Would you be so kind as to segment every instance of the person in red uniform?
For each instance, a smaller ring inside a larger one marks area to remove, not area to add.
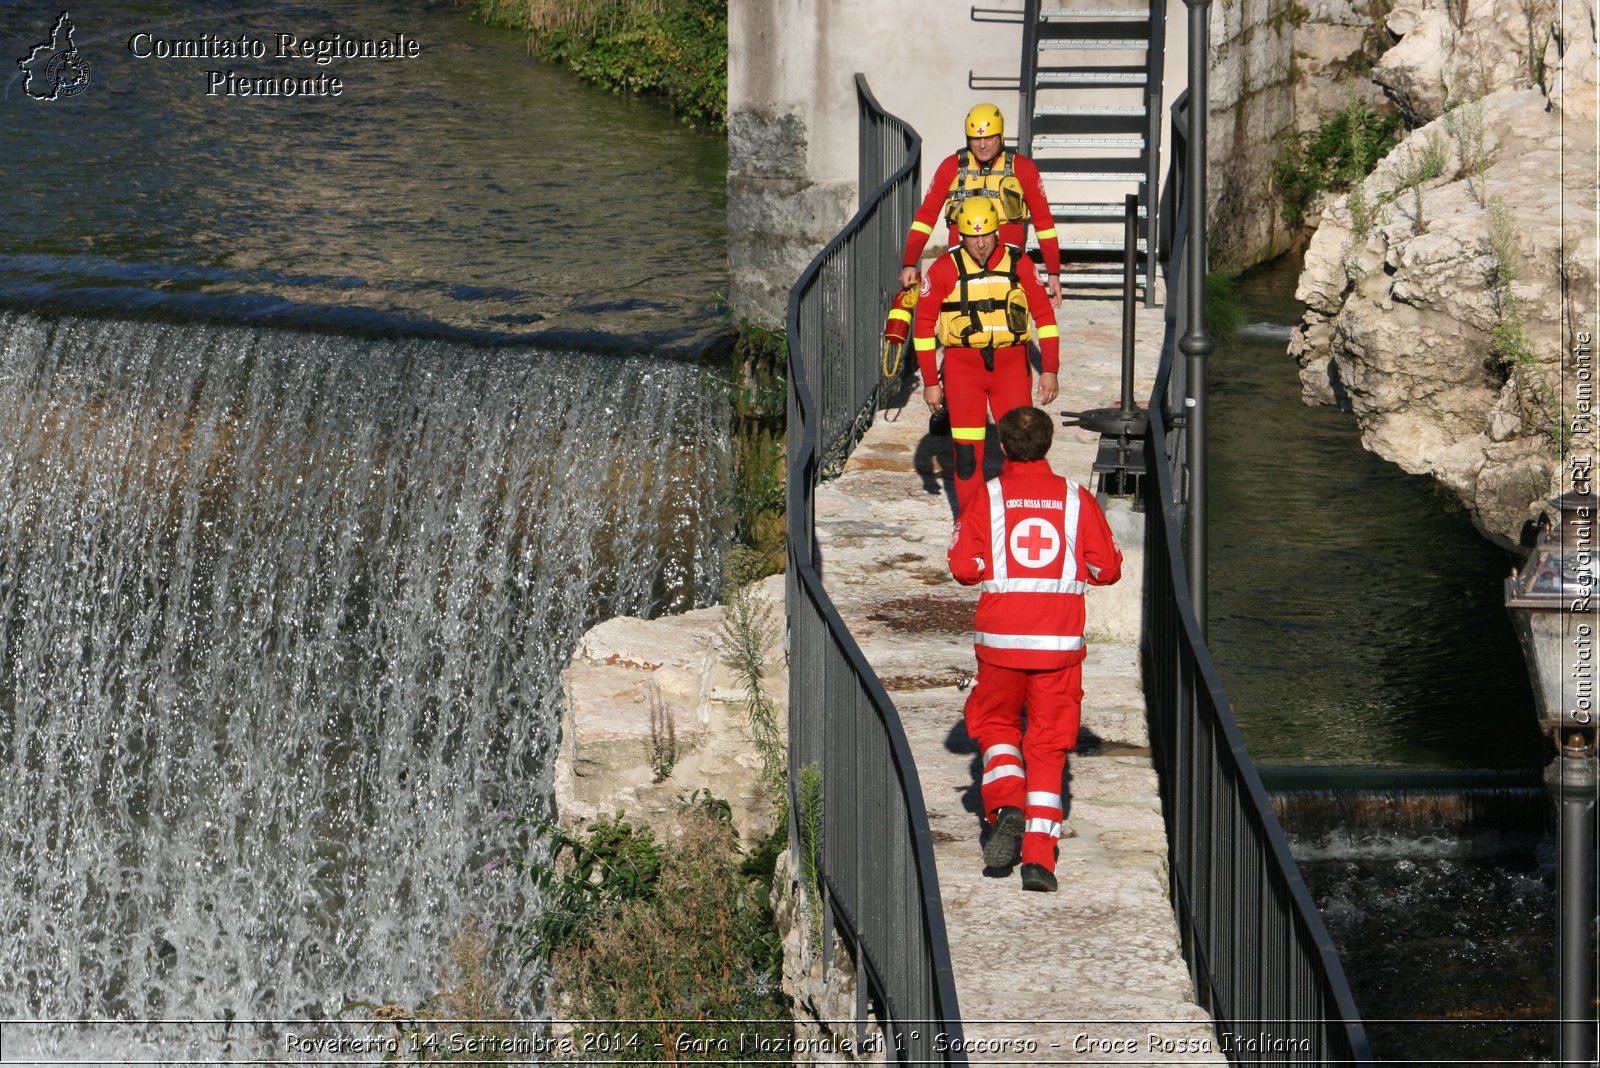
[[[1036,407],[1011,410],[999,423],[999,438],[1006,460],[1003,471],[969,502],[956,522],[947,557],[952,575],[963,585],[982,583],[974,625],[978,673],[965,705],[966,729],[981,751],[983,810],[991,828],[982,853],[989,867],[1010,867],[1020,856],[1023,889],[1054,892],[1056,848],[1063,814],[1062,785],[1068,751],[1076,745],[1080,721],[1086,590],[1090,585],[1110,585],[1120,578],[1122,558],[1103,513],[1089,490],[1054,473],[1045,458],[1053,436],[1052,418]],[[1022,707],[1027,706],[1027,729],[1022,724]]]
[[[927,194],[912,223],[905,248],[900,283],[902,289],[917,282],[919,260],[942,212],[949,223],[948,247],[954,249],[959,237],[953,214],[959,204],[969,196],[988,196],[1002,205],[1001,243],[1023,249],[1030,220],[1038,238],[1052,306],[1059,307],[1061,301],[1059,244],[1055,226],[1036,164],[1026,156],[1002,150],[1003,115],[996,105],[984,103],[971,108],[966,119],[967,148],[950,155],[937,167]]]
[[[1030,384],[1034,403],[1048,404],[1058,396],[1059,334],[1052,305],[1038,279],[1032,262],[1024,253],[998,242],[999,220],[996,204],[987,198],[969,198],[957,209],[961,244],[933,263],[923,281],[913,321],[912,338],[924,386],[924,399],[933,413],[946,404],[954,443],[957,505],[982,481],[984,445],[989,410],[997,420],[1013,408],[1030,404]],[[1030,320],[1036,324],[1042,372],[1033,385],[1027,346]],[[943,345],[942,365],[935,350]]]

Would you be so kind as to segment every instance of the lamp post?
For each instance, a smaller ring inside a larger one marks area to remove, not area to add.
[[[1594,901],[1597,762],[1595,729],[1600,718],[1600,696],[1596,690],[1600,645],[1595,608],[1597,503],[1593,493],[1572,491],[1550,502],[1560,516],[1558,524],[1544,528],[1523,569],[1506,580],[1506,602],[1524,651],[1544,733],[1553,743],[1553,757],[1544,778],[1556,808],[1558,824],[1558,892],[1557,1063],[1589,1065],[1595,1058]]]

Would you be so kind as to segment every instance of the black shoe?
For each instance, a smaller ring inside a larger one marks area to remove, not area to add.
[[[1033,891],[1054,893],[1057,889],[1058,883],[1054,873],[1040,864],[1027,863],[1022,865],[1021,874],[1022,888],[1026,891]]]
[[[1011,867],[1020,857],[1019,849],[1025,828],[1024,813],[1019,807],[1001,807],[996,814],[995,822],[982,848],[982,853],[986,866],[993,868]]]

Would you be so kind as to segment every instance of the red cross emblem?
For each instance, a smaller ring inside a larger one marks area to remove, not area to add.
[[[1035,568],[1047,566],[1054,561],[1060,550],[1060,539],[1055,530],[1044,520],[1037,518],[1028,518],[1013,529],[1009,539],[1009,545],[1012,557],[1025,566]]]

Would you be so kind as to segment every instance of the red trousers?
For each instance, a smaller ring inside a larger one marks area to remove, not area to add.
[[[940,371],[955,449],[956,490],[958,503],[983,484],[983,460],[988,413],[992,411],[996,422],[1012,409],[1031,404],[1031,373],[1026,345],[993,350],[994,370],[986,369],[981,349],[945,348]]]
[[[1021,851],[1021,862],[1039,864],[1053,871],[1063,812],[1062,789],[1067,753],[1077,744],[1082,700],[1081,664],[1050,670],[1027,670],[1002,667],[979,660],[977,680],[965,703],[965,719],[968,735],[979,745],[982,763],[982,801],[986,818],[992,823],[999,807],[1022,807],[1026,822]],[[1027,705],[1027,731],[1023,733],[1022,710]]]

